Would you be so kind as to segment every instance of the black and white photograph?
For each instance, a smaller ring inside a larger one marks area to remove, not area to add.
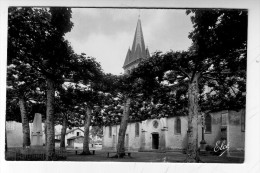
[[[258,42],[252,40],[252,20],[251,16],[255,11],[247,7],[216,7],[208,8],[192,6],[178,7],[171,6],[167,7],[139,6],[124,5],[116,6],[26,5],[10,5],[6,6],[5,64],[3,65],[4,77],[3,87],[4,97],[2,121],[4,121],[1,135],[4,162],[8,164],[19,163],[64,163],[97,164],[127,164],[135,163],[175,165],[180,163],[188,166],[198,164],[197,171],[204,165],[230,165],[243,167],[249,159],[247,152],[260,151],[257,147],[253,149],[249,147],[253,141],[252,127],[253,121],[259,120],[259,107],[255,103],[259,104],[259,91],[253,92],[259,85],[259,74],[251,75],[259,72],[260,55]],[[248,170],[257,172],[258,166],[252,163]],[[259,146],[259,136],[256,136],[254,146]],[[169,168],[158,171],[171,172]],[[134,172],[141,172],[136,168],[132,168]]]

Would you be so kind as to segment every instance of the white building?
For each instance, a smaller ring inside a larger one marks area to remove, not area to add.
[[[70,130],[68,130],[66,131],[65,138],[65,147],[71,147],[76,148],[74,147],[82,148],[83,146],[83,142],[82,137],[84,140],[84,130],[81,129],[83,128],[74,128]],[[55,140],[57,144],[55,145],[58,147],[61,145],[59,144],[61,137],[61,133],[57,133],[56,135],[55,133]]]

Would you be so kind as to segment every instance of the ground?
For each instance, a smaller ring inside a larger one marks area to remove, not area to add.
[[[131,157],[125,156],[125,158],[117,159],[119,158],[107,158],[107,152],[100,150],[96,150],[95,155],[90,155],[86,156],[78,155],[75,154],[75,151],[68,151],[67,156],[67,161],[87,161],[100,162],[98,161],[105,162],[183,162],[185,159],[186,155],[180,152],[163,152],[165,153],[159,152],[133,152],[131,153]],[[201,156],[201,160],[206,163],[243,163],[244,159],[245,158],[239,157],[232,157],[220,156],[222,157],[216,156],[209,155],[205,156]]]
[[[79,155],[82,151],[82,149],[67,149],[66,152],[66,160],[62,159],[58,159],[58,160],[63,161],[76,161],[97,162],[162,162],[179,163],[183,163],[185,159],[186,155],[181,152],[131,152],[131,157],[126,156],[123,158],[110,158],[116,154],[114,153],[110,153],[110,157],[108,158],[107,156],[107,152],[102,150],[100,149],[102,148],[90,148],[90,150],[95,150],[95,155]],[[240,155],[235,156],[231,157],[227,157],[223,155],[221,156],[212,155],[208,154],[209,155],[203,155],[201,156],[201,160],[206,163],[243,163],[244,159],[244,157]],[[20,149],[18,148],[14,149],[8,149],[8,151],[6,154],[6,159],[9,160],[16,160],[17,156],[14,155],[14,151]],[[42,153],[42,155],[45,151],[43,147],[41,150],[35,153]],[[34,160],[39,160],[35,157],[31,158]],[[32,160],[28,158],[24,160]],[[57,153],[59,151],[58,147],[57,149]],[[77,155],[76,153],[77,150]]]

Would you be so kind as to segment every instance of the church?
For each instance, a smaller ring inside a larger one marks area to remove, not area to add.
[[[186,149],[187,143],[188,117],[184,114],[183,116],[155,119],[148,119],[144,121],[133,123],[128,123],[125,138],[125,149],[129,151],[181,151]],[[202,116],[199,117],[198,128],[198,133],[199,137],[198,142],[199,147],[202,140],[204,140],[208,146],[214,147],[218,141],[226,140],[229,148],[229,154],[233,151],[244,151],[245,137],[245,109],[238,110],[240,111],[226,110],[215,112],[210,112],[204,116],[204,125],[202,125]],[[144,38],[140,19],[138,19],[133,42],[132,49],[128,49],[123,67],[125,73],[129,73],[132,69],[136,67],[141,60],[150,57],[149,50],[145,46]],[[103,131],[102,150],[116,150],[120,125],[114,125],[112,126],[104,126]]]

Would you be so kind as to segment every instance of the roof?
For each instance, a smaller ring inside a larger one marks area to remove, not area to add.
[[[76,130],[81,130],[84,134],[84,130],[83,130],[78,127],[77,128],[69,130],[70,131],[66,131],[66,135],[67,134]],[[62,134],[60,133],[59,133],[54,136],[58,136]]]
[[[69,138],[66,140],[71,140],[79,138],[84,138],[84,136],[74,136]]]
[[[130,47],[127,52],[127,53],[123,67],[125,69],[133,64],[137,63],[143,59],[150,57],[148,48],[145,48],[145,46],[143,34],[142,30],[141,21],[139,18],[137,24],[134,38],[132,46],[132,48],[130,51]]]

